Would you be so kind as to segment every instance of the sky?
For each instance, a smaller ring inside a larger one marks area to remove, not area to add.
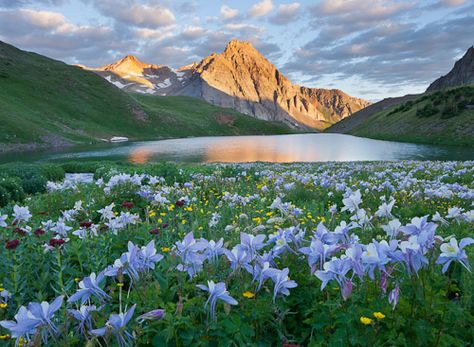
[[[192,0],[0,0],[0,40],[25,50],[32,51],[69,63],[97,67],[113,62],[130,53],[147,63],[168,65],[175,68],[197,61],[213,52],[221,52],[228,41],[234,38],[250,42],[295,83],[309,87],[340,89],[351,95],[374,101],[387,97],[423,92],[430,82],[449,71],[455,63],[474,42],[474,0],[326,0],[312,1],[242,0],[236,1]]]

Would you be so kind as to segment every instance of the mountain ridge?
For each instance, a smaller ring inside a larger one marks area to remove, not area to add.
[[[357,112],[351,117],[343,120],[326,130],[328,132],[352,134],[358,136],[389,140],[426,143],[436,143],[474,146],[474,83],[474,60],[474,47],[470,47],[463,56],[446,75],[440,77],[430,84],[425,93],[385,99]]]
[[[196,63],[175,70],[165,66],[149,64],[149,70],[142,68],[141,76],[132,76],[121,70],[112,68],[119,62],[107,65],[108,68],[91,69],[118,87],[129,92],[157,95],[181,95],[198,97],[218,106],[231,108],[260,119],[275,121],[282,121],[296,128],[311,128],[320,130],[340,120],[369,105],[368,101],[350,96],[339,89],[328,89],[310,88],[294,84],[285,76],[249,42],[231,40],[226,46],[222,53],[213,53]],[[140,61],[141,66],[148,65]]]
[[[466,52],[463,57],[456,61],[452,69],[445,75],[440,77],[431,83],[425,92],[429,92],[438,91],[447,88],[452,87],[456,87],[470,84],[474,84],[474,46],[471,46]]]

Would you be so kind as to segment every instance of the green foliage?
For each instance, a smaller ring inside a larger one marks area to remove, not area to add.
[[[8,202],[12,201],[21,202],[25,197],[25,193],[21,184],[21,180],[15,177],[8,177],[0,176],[0,206],[5,206]]]
[[[424,107],[417,109],[416,115],[421,118],[426,118],[431,117],[437,114],[438,114],[438,109],[434,107],[430,102],[428,105],[427,103]]]

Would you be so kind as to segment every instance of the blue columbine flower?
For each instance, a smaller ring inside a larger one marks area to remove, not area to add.
[[[94,305],[88,306],[84,305],[82,306],[81,306],[79,310],[69,309],[68,308],[68,313],[72,315],[73,318],[79,322],[78,329],[80,333],[80,334],[84,334],[86,330],[91,331],[92,329],[92,318],[91,313],[100,310],[100,307],[99,309]]]
[[[273,301],[275,301],[277,295],[280,294],[287,296],[290,294],[289,289],[297,287],[297,283],[293,280],[291,280],[288,276],[289,272],[289,268],[284,268],[284,269],[280,271],[272,278],[275,284],[274,289]]]
[[[333,258],[331,261],[325,262],[323,266],[323,270],[319,270],[315,272],[315,276],[319,278],[322,282],[321,289],[322,291],[328,283],[330,281],[334,279],[338,282],[339,286],[342,288],[347,279],[346,278],[346,274],[351,268],[351,260],[348,258],[338,259],[340,258]]]
[[[133,316],[136,305],[133,305],[127,312],[118,314],[111,314],[109,318],[104,327],[98,329],[90,330],[93,335],[104,337],[109,332],[113,334],[116,337],[117,343],[120,347],[129,346],[133,346],[133,337],[129,331],[127,331],[126,326]]]
[[[225,254],[230,263],[231,268],[235,271],[236,270],[240,267],[246,267],[244,268],[251,267],[249,264],[250,260],[250,255],[248,254],[246,250],[241,247],[236,246],[231,250],[233,251],[225,250],[224,249],[224,254]]]
[[[91,295],[96,297],[102,302],[111,297],[103,291],[100,287],[100,285],[104,278],[104,270],[97,275],[95,273],[91,273],[90,276],[86,277],[81,281],[79,283],[79,288],[68,300],[69,303],[74,302],[81,300],[81,306],[89,299]]]
[[[36,333],[36,329],[40,327],[44,327],[48,328],[42,331],[42,340],[46,345],[49,334],[54,335],[58,335],[58,330],[52,321],[54,315],[60,308],[63,302],[64,296],[59,296],[50,304],[46,302],[39,303],[35,302],[29,303],[28,308],[21,306],[18,312],[14,317],[16,321],[1,321],[0,325],[6,329],[10,330],[12,337],[17,338],[17,343],[21,337],[29,340],[30,335]]]
[[[11,321],[7,320],[0,321],[0,325],[5,328],[9,330],[12,337],[17,339],[17,344],[20,338],[22,338],[29,340],[30,335],[35,334],[37,326],[41,324],[41,320],[32,315],[26,307],[21,306],[18,312],[14,317],[15,321]]]
[[[197,287],[208,292],[209,293],[209,297],[205,304],[205,308],[210,302],[210,315],[212,321],[215,316],[215,308],[218,300],[222,300],[230,305],[236,305],[239,303],[235,299],[231,297],[226,289],[225,283],[221,282],[215,284],[212,280],[208,281],[208,285],[197,285]]]
[[[255,236],[250,234],[242,233],[240,235],[241,243],[236,247],[239,247],[248,253],[252,260],[256,257],[256,252],[261,249],[265,246],[264,241],[267,235],[261,234]]]
[[[470,268],[467,255],[464,249],[466,246],[474,243],[474,239],[470,238],[464,238],[460,241],[458,246],[458,241],[454,237],[450,239],[449,243],[445,243],[440,246],[441,253],[437,261],[437,264],[444,264],[442,271],[444,273],[447,271],[450,265],[454,261],[458,261],[462,265],[470,272]]]
[[[163,259],[163,255],[157,253],[154,240],[151,240],[146,246],[142,247],[139,256],[141,263],[139,267],[140,271],[147,271],[155,268],[156,263],[162,260]]]

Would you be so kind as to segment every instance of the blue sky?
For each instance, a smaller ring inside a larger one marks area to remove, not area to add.
[[[147,63],[164,64],[177,67],[199,60],[213,52],[221,52],[229,40],[235,38],[249,41],[294,82],[308,87],[337,88],[355,96],[376,100],[386,97],[422,92],[432,80],[449,71],[454,63],[474,42],[474,0],[410,0],[406,1],[390,0],[322,0],[318,1],[294,0],[287,1],[265,0],[218,1],[122,0],[0,0],[0,40],[13,44],[23,49],[34,51],[65,62],[96,67],[112,62],[127,54],[134,54]]]

